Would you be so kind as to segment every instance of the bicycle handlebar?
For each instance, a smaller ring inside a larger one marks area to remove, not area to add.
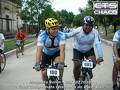
[[[84,60],[76,59],[72,59],[72,61],[76,61],[80,63],[80,65],[83,61],[87,60],[91,61],[95,64],[97,64],[97,61],[90,59],[84,59],[86,60],[82,59]]]
[[[42,69],[40,64],[40,71]],[[64,67],[67,67],[67,65],[64,65]],[[33,69],[35,69],[35,66],[33,66]],[[50,67],[48,67],[43,68],[46,69]]]

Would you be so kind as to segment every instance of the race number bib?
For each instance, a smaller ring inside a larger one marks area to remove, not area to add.
[[[91,61],[83,61],[82,63],[82,67],[85,68],[93,68],[93,62]]]
[[[47,69],[47,76],[59,76],[59,70],[55,69]]]

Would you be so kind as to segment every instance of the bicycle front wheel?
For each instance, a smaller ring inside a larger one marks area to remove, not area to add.
[[[1,53],[1,58],[0,63],[1,71],[3,71],[6,65],[6,57],[4,53],[2,55]]]
[[[90,75],[87,73],[86,72],[85,83],[84,81],[85,85],[84,87],[85,89],[86,90],[92,90],[92,87]]]

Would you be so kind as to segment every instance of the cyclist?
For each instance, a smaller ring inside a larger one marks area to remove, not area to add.
[[[17,38],[16,43],[16,44],[21,51],[22,53],[23,56],[24,54],[23,55],[24,49],[24,43],[26,36],[25,31],[24,33],[23,28],[20,28],[16,34],[16,40]]]
[[[81,27],[79,27],[76,29],[68,33],[66,33],[66,38],[73,37],[74,37],[73,50],[73,61],[74,59],[78,59],[82,60],[85,56],[85,58],[90,59],[98,63],[98,64],[103,61],[103,53],[100,40],[99,34],[97,30],[93,28],[94,24],[94,22],[95,22],[93,17],[89,16],[85,16],[87,17],[84,17],[83,24]],[[79,81],[80,73],[80,66],[81,66],[78,62],[77,64],[74,60],[74,65],[73,70],[75,82],[77,82]],[[98,57],[96,60],[96,58],[93,46],[94,46],[95,43],[95,45],[97,50]],[[76,87],[75,90],[79,90],[81,88],[77,88],[78,84],[79,83],[76,83],[75,86]],[[91,77],[92,79],[93,75],[91,72]],[[95,65],[94,66],[95,68]]]
[[[49,18],[45,20],[45,22],[46,30],[44,31],[40,34],[39,34],[37,42],[36,58],[36,61],[35,68],[38,72],[40,69],[39,65],[40,67],[41,65],[41,68],[42,80],[46,82],[47,81],[48,81],[47,73],[45,69],[44,69],[46,66],[46,64],[50,65],[51,64],[51,60],[52,60],[56,63],[58,63],[58,68],[60,71],[60,75],[59,80],[60,78],[61,85],[63,85],[62,80],[64,67],[65,51],[65,42],[66,42],[64,33],[60,32],[59,29],[59,25],[57,20],[53,18]],[[47,85],[47,83],[44,84]]]
[[[59,26],[60,28],[59,29],[62,33],[64,29],[64,25],[60,24]]]
[[[1,53],[3,52],[4,48],[4,42],[5,38],[3,34],[1,32],[0,34],[0,63],[3,63],[2,62],[2,58]],[[0,65],[0,74],[1,72],[1,64]]]
[[[117,79],[118,73],[120,70],[120,30],[119,30],[115,32],[113,39],[113,50],[115,57],[116,61],[114,63],[112,76],[113,84],[113,90],[120,90],[120,87],[117,86]]]

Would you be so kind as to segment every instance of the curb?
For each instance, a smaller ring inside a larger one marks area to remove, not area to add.
[[[112,46],[112,41],[104,40],[106,39],[101,39],[101,42],[109,46]]]
[[[8,56],[15,54],[16,50],[17,49],[14,49],[5,53],[6,57],[10,57]],[[106,39],[101,39],[101,42],[107,45],[112,46],[112,41],[104,40]],[[32,42],[32,43],[25,45],[24,49],[26,49],[35,45],[36,43],[37,42]]]
[[[5,53],[6,57],[10,57],[8,56],[15,54],[16,50],[17,49],[14,49]],[[35,45],[36,43],[37,42],[33,42],[24,46],[24,49],[26,49]]]

